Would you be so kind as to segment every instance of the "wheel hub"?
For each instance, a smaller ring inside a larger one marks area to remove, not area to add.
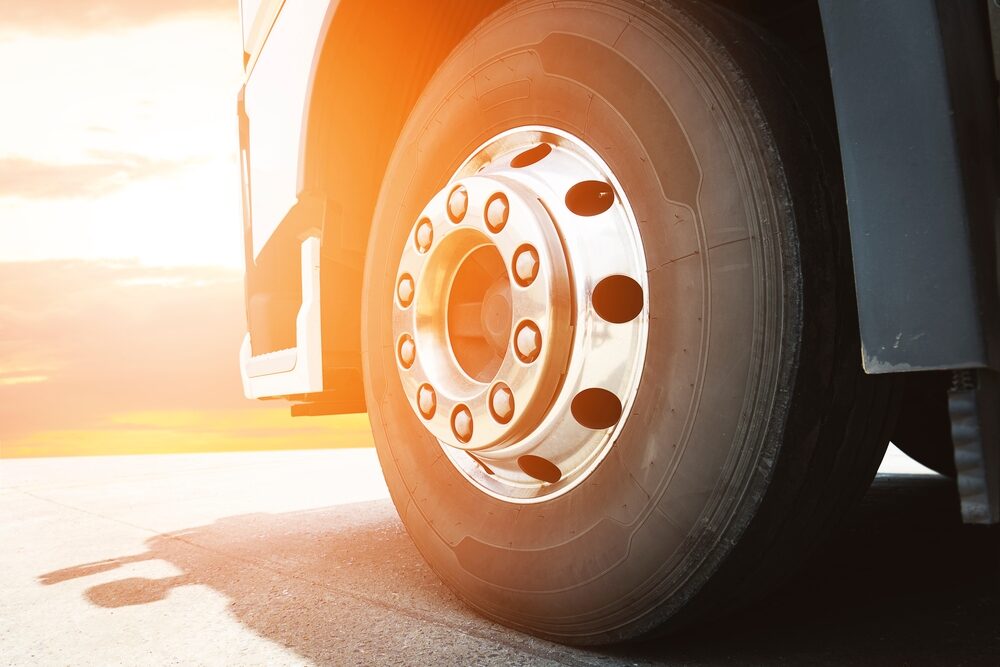
[[[483,491],[508,501],[529,502],[550,498],[581,482],[604,457],[616,437],[638,385],[648,328],[648,304],[645,261],[634,216],[620,185],[601,158],[580,140],[552,128],[529,127],[503,133],[480,147],[424,208],[404,246],[397,273],[393,318],[398,374],[414,413],[441,444],[450,461]],[[613,308],[601,306],[593,294],[608,292]]]

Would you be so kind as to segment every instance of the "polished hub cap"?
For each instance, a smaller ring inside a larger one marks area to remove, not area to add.
[[[607,454],[619,432],[639,383],[648,329],[648,293],[645,262],[636,221],[621,187],[601,158],[579,139],[552,128],[530,127],[502,133],[476,151],[426,207],[415,223],[397,269],[393,319],[399,377],[415,414],[440,443],[451,462],[483,491],[510,502],[536,502],[564,493],[587,477]]]

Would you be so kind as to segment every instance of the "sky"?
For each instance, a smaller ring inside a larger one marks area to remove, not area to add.
[[[0,87],[6,101],[0,108],[0,260],[67,258],[135,258],[145,264],[223,265],[238,268],[241,261],[235,99],[242,78],[240,32],[236,0],[142,0],[38,0],[31,2],[0,0]]]
[[[236,96],[243,77],[237,0],[0,0],[0,205],[0,457],[368,445],[367,418],[290,419],[287,404],[250,402],[243,398],[236,359],[245,328],[242,286],[242,230],[237,152]]]

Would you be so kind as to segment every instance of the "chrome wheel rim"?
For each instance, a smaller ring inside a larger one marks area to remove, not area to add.
[[[479,490],[507,502],[530,503],[553,499],[584,481],[608,455],[621,431],[638,389],[646,349],[649,305],[647,271],[638,225],[622,186],[598,153],[577,137],[552,127],[530,126],[506,131],[480,146],[426,206],[414,224],[401,255],[396,275],[392,317],[397,372],[414,414],[439,443],[448,460]]]

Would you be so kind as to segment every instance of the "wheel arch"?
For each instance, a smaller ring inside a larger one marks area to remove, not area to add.
[[[361,275],[370,224],[384,170],[399,132],[425,84],[462,36],[507,0],[330,0],[321,36],[316,45],[303,122],[298,181],[299,203],[285,219],[269,254],[283,256],[286,247],[295,247],[301,229],[322,227],[324,239],[324,282],[334,289],[323,289],[325,386],[345,388],[360,397],[360,325]],[[983,186],[985,172],[959,168],[978,162],[967,158],[950,162],[953,170],[966,172],[954,180],[978,182],[977,205],[957,214],[933,217],[936,235],[907,235],[910,218],[898,204],[898,191],[878,194],[885,216],[870,206],[851,211],[852,236],[866,243],[855,242],[854,256],[868,372],[997,365],[1000,354],[997,339],[996,254],[990,211],[993,193]],[[834,6],[826,0],[704,0],[733,11],[774,34],[809,65],[812,74],[828,77],[827,52],[837,59],[839,40],[827,15],[826,40],[819,14]],[[839,118],[842,147],[847,163],[857,151],[875,150],[869,136],[860,137]],[[865,195],[886,179],[855,179],[847,184],[857,209]],[[909,286],[916,279],[932,279],[936,288],[900,299],[901,289],[885,289],[886,284]],[[935,194],[936,174],[927,174],[922,200],[945,201]],[[948,267],[941,265],[939,236],[955,247]],[[851,95],[828,88],[831,110],[835,94],[840,108]],[[899,50],[879,32],[874,40],[880,49]],[[941,316],[945,304],[964,304],[953,316]],[[928,0],[920,5],[932,24],[937,18]],[[985,145],[990,142],[956,141],[959,149]],[[892,352],[891,364],[873,363],[883,353]],[[840,67],[841,71],[869,73],[870,67]],[[856,42],[856,30],[843,31],[849,44]],[[941,288],[964,298],[941,299]],[[906,151],[895,150],[893,159],[905,161]],[[919,124],[911,122],[904,125],[922,136]],[[966,191],[947,200],[953,202],[970,196]],[[901,252],[900,237],[908,240],[907,252]],[[329,369],[348,371],[331,378]],[[908,188],[909,174],[898,182]],[[858,9],[838,7],[841,14]],[[898,103],[893,110],[905,118]]]
[[[322,303],[325,387],[336,387],[336,404],[344,403],[339,397],[350,397],[347,404],[355,407],[362,396],[360,323],[362,274],[368,234],[384,170],[403,125],[424,86],[458,41],[485,17],[503,4],[505,0],[412,2],[405,0],[343,0],[330,3],[322,36],[312,66],[312,80],[304,119],[305,127],[300,154],[299,207],[311,218],[301,223],[316,226],[316,216],[322,216]],[[344,411],[332,404],[332,412]],[[322,403],[330,397],[316,397]]]
[[[304,226],[320,226],[323,234],[322,276],[325,385],[351,397],[347,404],[356,406],[363,392],[360,370],[362,349],[360,317],[363,267],[369,231],[384,172],[402,128],[425,85],[463,36],[509,0],[333,0],[330,4],[312,65],[312,78],[304,120],[305,128],[300,152],[299,205],[289,214],[285,232]],[[709,0],[795,43],[793,50],[812,53],[823,38],[813,0]],[[329,397],[309,397],[309,402],[325,402]]]

